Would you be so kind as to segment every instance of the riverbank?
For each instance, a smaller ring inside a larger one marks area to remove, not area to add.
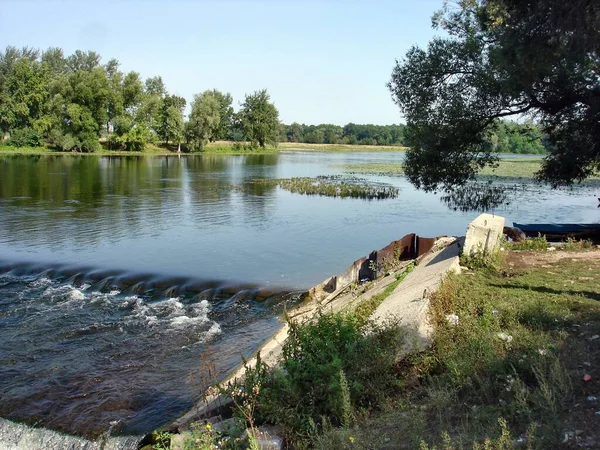
[[[216,142],[214,143],[208,143],[204,151],[193,153],[182,152],[178,153],[176,147],[170,148],[166,148],[154,145],[149,145],[142,151],[134,151],[112,150],[103,147],[103,148],[97,151],[88,153],[82,152],[66,152],[58,151],[52,148],[43,146],[37,147],[20,147],[0,146],[0,155],[8,154],[17,155],[54,155],[95,156],[167,156],[188,155],[215,154],[231,155],[240,154],[273,154],[278,152],[278,148],[272,147],[250,149],[252,148],[242,147],[237,148],[233,143]]]
[[[333,144],[280,143],[277,147],[253,148],[227,141],[209,142],[202,152],[190,153],[182,152],[181,155],[210,154],[234,155],[239,154],[274,154],[280,151],[307,151],[321,153],[368,152],[403,152],[407,148],[398,146],[339,145]],[[104,147],[100,150],[91,153],[73,152],[62,152],[46,146],[32,147],[22,147],[0,146],[0,155],[6,154],[19,155],[75,155],[126,156],[144,155],[153,156],[167,156],[178,155],[177,146],[164,147],[150,144],[142,151],[111,150]]]
[[[534,179],[542,164],[542,159],[538,158],[512,158],[508,156],[499,161],[497,167],[486,167],[481,170],[478,175],[490,179],[502,178],[519,179]],[[404,174],[404,166],[400,163],[359,163],[355,164],[350,164],[334,165],[333,167],[350,174],[390,175],[392,176]],[[600,180],[600,175],[596,174],[588,178],[588,180]]]
[[[278,148],[281,150],[286,150],[290,151],[297,150],[316,152],[331,153],[333,152],[338,153],[365,152],[404,152],[409,148],[402,146],[391,146],[369,145],[321,144],[298,143],[290,142],[283,143],[279,143]]]
[[[600,444],[600,388],[598,384],[600,359],[600,289],[597,274],[600,269],[600,251],[585,243],[572,243],[558,250],[537,239],[534,244],[507,246],[493,261],[485,263],[478,258],[462,259],[463,274],[449,276],[430,300],[430,321],[433,328],[433,347],[403,359],[399,365],[388,365],[398,352],[399,341],[392,345],[390,339],[398,339],[394,323],[362,333],[368,327],[362,316],[349,312],[319,317],[316,321],[297,325],[283,358],[284,373],[260,364],[247,372],[250,381],[228,390],[235,398],[234,408],[240,417],[234,430],[206,425],[193,430],[187,448],[206,448],[204,444],[227,449],[226,442],[240,442],[241,429],[268,423],[277,425],[276,432],[297,448],[342,449],[456,448],[470,448],[476,443],[493,448],[567,448],[594,447]],[[309,420],[316,406],[331,408],[320,423]],[[362,385],[361,374],[372,378],[368,385]],[[319,399],[321,394],[325,396],[316,404],[304,399]],[[326,360],[319,359],[325,348]],[[539,251],[523,251],[534,246]],[[340,361],[339,367],[331,362]]]

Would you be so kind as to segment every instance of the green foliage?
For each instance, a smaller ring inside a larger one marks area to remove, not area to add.
[[[227,391],[237,404],[247,404],[253,402],[255,420],[279,424],[295,437],[306,436],[318,432],[322,424],[321,417],[327,417],[332,424],[348,426],[354,422],[355,412],[358,408],[376,407],[390,391],[396,388],[397,382],[393,372],[397,351],[402,342],[402,334],[398,325],[394,323],[379,325],[349,313],[327,314],[319,313],[314,321],[299,323],[289,321],[289,336],[284,346],[278,368],[269,368],[259,359],[254,367],[246,367],[246,375],[243,384],[230,386]]]
[[[490,134],[489,138],[492,144],[492,151],[499,153],[536,154],[545,154],[546,150],[543,144],[543,134],[540,126],[531,122],[524,124],[519,124],[515,122],[505,121],[499,121],[494,131]]]
[[[192,151],[201,151],[209,141],[214,140],[218,134],[221,123],[221,118],[220,114],[221,108],[218,97],[214,95],[214,91],[205,91],[204,93],[196,95],[191,105],[191,112],[188,121],[185,126],[185,135],[188,148]]]
[[[363,125],[350,123],[343,127],[331,124],[309,125],[294,123],[290,125],[282,125],[280,141],[285,142],[291,142],[321,144],[344,144],[377,145],[404,145],[404,125],[375,125],[369,124]]]
[[[186,100],[180,97],[166,95],[162,101],[160,109],[160,116],[158,125],[157,134],[161,140],[167,144],[170,142],[179,143],[183,138],[184,125],[183,116],[183,109],[185,108]]]
[[[405,163],[406,175],[415,186],[428,190],[446,189],[469,182],[482,167],[496,163],[495,152],[501,144],[502,125],[497,121],[503,117],[523,115],[537,119],[544,132],[544,142],[548,152],[539,177],[556,185],[567,184],[587,178],[596,171],[600,160],[600,80],[597,76],[600,69],[600,40],[596,31],[600,26],[596,3],[590,0],[575,3],[556,0],[540,0],[525,2],[514,0],[475,0],[459,2],[455,8],[449,2],[434,18],[434,25],[446,32],[449,37],[435,37],[425,50],[414,46],[395,67],[389,85],[391,92],[407,121],[407,144],[412,147],[407,153]],[[509,132],[518,147],[539,150],[536,127],[520,136]]]
[[[254,183],[257,184],[276,186],[294,193],[306,195],[314,195],[345,198],[380,199],[395,198],[399,193],[398,188],[380,183],[367,182],[365,179],[335,176],[319,176],[315,178],[268,179],[255,180]]]
[[[113,144],[127,151],[141,151],[145,149],[146,145],[150,142],[151,138],[150,132],[146,126],[142,124],[136,124],[136,125],[123,134],[111,137]]]
[[[41,145],[41,137],[39,133],[35,130],[31,128],[23,128],[21,129],[15,129],[11,134],[10,138],[7,143],[7,145],[15,147],[37,147]]]
[[[546,239],[546,236],[541,234],[534,238],[529,238],[524,241],[520,242],[513,242],[507,243],[508,247],[514,250],[537,251],[545,251],[549,248],[549,244]]]
[[[267,145],[276,146],[279,138],[279,127],[278,112],[275,106],[270,101],[270,96],[265,89],[246,96],[245,100],[242,104],[238,116],[242,128],[246,139],[253,144],[264,148]]]
[[[560,248],[567,251],[580,251],[592,249],[594,246],[593,240],[587,240],[581,239],[579,240],[569,237]]]

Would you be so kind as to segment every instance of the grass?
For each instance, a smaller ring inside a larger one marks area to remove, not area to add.
[[[600,441],[596,410],[600,412],[600,371],[600,285],[600,253],[510,251],[502,252],[492,265],[476,265],[461,275],[451,275],[431,298],[430,320],[434,328],[432,348],[398,362],[395,353],[402,344],[402,331],[395,322],[375,328],[366,317],[397,285],[403,276],[371,303],[357,309],[336,314],[321,314],[311,321],[291,324],[290,339],[286,342],[279,368],[268,367],[259,360],[255,367],[247,367],[246,379],[224,389],[235,399],[242,426],[251,414],[251,427],[275,423],[285,435],[290,449],[371,449],[541,449],[595,447]],[[238,429],[229,436],[213,432],[208,425],[194,432],[186,449],[231,448],[252,448],[252,442],[243,440]],[[570,250],[581,251],[579,242]]]
[[[246,154],[272,154],[282,150],[297,150],[321,152],[375,152],[388,151],[392,152],[405,151],[405,147],[393,146],[340,145],[330,144],[309,144],[281,143],[276,147],[254,148],[228,141],[217,141],[208,143],[203,152],[193,154],[221,154],[225,155]],[[171,145],[167,148],[153,144],[148,144],[142,152],[115,150],[110,150],[104,147],[100,150],[90,153],[68,152],[62,152],[46,146],[32,147],[22,147],[0,146],[0,154],[25,155],[111,155],[119,156],[142,155],[163,156],[177,154],[177,145]]]
[[[171,145],[167,148],[163,146],[158,146],[154,144],[148,144],[144,150],[140,152],[134,151],[111,150],[103,146],[100,150],[88,153],[80,152],[62,152],[46,146],[32,147],[22,147],[0,146],[0,155],[6,154],[15,155],[88,155],[105,156],[109,155],[118,156],[133,156],[137,155],[158,156],[162,156],[177,155],[177,146]],[[182,152],[182,155],[211,154],[268,154],[277,153],[278,149],[276,147],[258,148],[255,149],[244,146],[238,146],[231,142],[222,141],[218,141],[207,144],[203,152],[193,153],[186,153]]]
[[[401,146],[390,146],[368,145],[333,144],[315,144],[303,143],[286,142],[280,143],[278,147],[282,150],[299,150],[319,152],[328,152],[326,153],[335,152],[339,153],[348,152],[403,152],[407,150],[407,147]]]
[[[600,406],[586,399],[600,392],[597,382],[583,382],[583,375],[590,372],[596,380],[600,353],[595,336],[600,332],[600,291],[596,274],[600,268],[600,258],[574,259],[567,256],[557,262],[513,267],[510,255],[495,268],[481,267],[466,275],[449,277],[432,299],[431,318],[436,328],[432,350],[411,357],[398,369],[404,388],[400,395],[390,395],[388,411],[368,415],[359,426],[348,429],[333,428],[318,438],[315,448],[348,449],[441,448],[445,449],[476,448],[474,444],[489,446],[479,448],[575,448],[598,442],[595,412]],[[451,314],[458,316],[458,324],[445,318]]]
[[[395,187],[378,183],[374,183],[358,178],[335,176],[321,176],[314,178],[304,177],[300,178],[280,179],[256,179],[253,183],[270,186],[277,186],[290,192],[305,195],[314,195],[330,197],[372,199],[384,199],[397,197],[399,193],[399,189]]]
[[[500,160],[497,167],[485,167],[478,175],[487,178],[503,178],[526,179],[534,179],[536,172],[541,168],[541,159],[516,159],[512,159],[509,158]],[[337,168],[351,174],[399,175],[404,173],[404,169],[401,163],[366,163],[362,164],[353,164],[333,165],[332,167]],[[600,175],[594,175],[588,180],[596,180],[600,179]]]
[[[332,165],[333,168],[339,169],[351,174],[364,174],[387,175],[395,175],[404,173],[404,169],[402,163],[360,163],[356,164],[344,164]]]

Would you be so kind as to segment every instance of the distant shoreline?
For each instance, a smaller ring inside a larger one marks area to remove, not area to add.
[[[401,152],[406,151],[407,147],[395,146],[355,145],[321,144],[291,143],[281,143],[276,147],[257,148],[253,149],[244,147],[238,149],[233,142],[225,141],[218,141],[207,144],[203,152],[181,152],[181,155],[226,154],[234,155],[239,154],[275,154],[281,151],[306,151],[327,153],[350,152]],[[22,147],[0,146],[0,155],[65,155],[84,156],[88,155],[111,156],[133,156],[137,155],[152,156],[171,156],[180,154],[174,149],[170,149],[149,144],[146,149],[142,151],[109,150],[104,148],[95,152],[79,152],[71,151],[65,152],[56,150],[52,148],[43,146],[35,147]]]

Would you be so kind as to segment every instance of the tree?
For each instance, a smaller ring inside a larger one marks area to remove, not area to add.
[[[151,95],[155,95],[161,98],[165,96],[167,91],[164,83],[161,76],[151,77],[145,80],[145,90],[146,94]]]
[[[41,117],[43,106],[48,96],[47,84],[49,77],[49,71],[37,61],[22,57],[15,61],[11,61],[10,66],[2,77],[2,90],[0,94],[0,128],[5,132],[12,130],[32,127],[37,120]]]
[[[414,46],[395,67],[389,85],[393,97],[407,120],[406,137],[411,148],[406,154],[405,167],[406,175],[413,184],[426,190],[451,189],[469,182],[483,166],[496,163],[493,135],[497,130],[499,118],[510,116],[528,116],[540,121],[549,150],[539,177],[556,185],[567,184],[586,178],[600,167],[600,5],[596,0],[578,0],[571,2],[560,0],[462,0],[454,6],[448,5],[433,17],[434,26],[444,29],[450,37],[432,39],[426,51]]]
[[[265,88],[250,95],[246,95],[245,100],[239,112],[239,116],[244,132],[246,138],[254,145],[265,147],[267,144],[276,146],[278,142],[279,132],[279,127],[278,112],[274,104],[270,103],[270,97]]]
[[[205,95],[211,95],[215,98],[219,105],[219,125],[214,135],[210,136],[211,143],[217,140],[227,140],[231,139],[231,131],[233,123],[233,119],[234,111],[232,106],[233,100],[231,94],[227,93],[225,94],[215,89],[205,92]]]
[[[191,105],[191,112],[189,117],[189,121],[185,124],[185,136],[188,147],[192,151],[201,151],[209,140],[218,133],[220,122],[220,104],[216,96],[212,95],[210,90],[203,93],[195,95],[194,100]]]
[[[183,139],[183,132],[184,128],[183,117],[183,110],[185,107],[186,101],[181,97],[167,95],[162,101],[159,124],[157,134],[167,146],[170,140],[172,143],[179,142]]]

